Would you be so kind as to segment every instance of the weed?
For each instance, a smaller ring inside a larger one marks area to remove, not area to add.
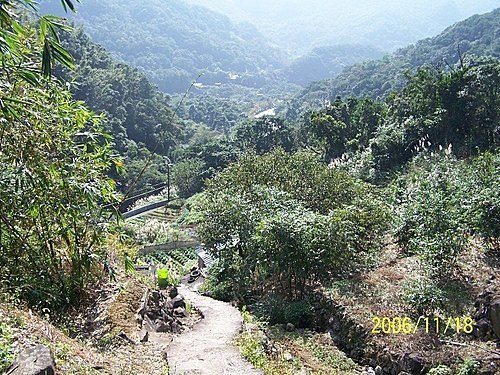
[[[1,321],[0,326],[0,372],[2,372],[12,363],[13,359],[12,337],[11,328],[7,325]]]
[[[439,366],[432,368],[428,373],[428,375],[451,375],[453,374],[451,369],[447,366],[443,365],[439,365]]]
[[[479,363],[477,360],[470,358],[466,358],[458,367],[456,373],[458,375],[473,375],[477,374],[477,371],[479,367]]]

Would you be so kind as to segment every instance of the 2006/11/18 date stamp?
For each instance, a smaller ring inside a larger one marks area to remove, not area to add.
[[[415,334],[420,327],[422,329],[427,333],[445,334],[449,332],[464,333],[469,334],[473,332],[474,326],[474,320],[470,317],[452,317],[443,319],[439,317],[428,317],[420,316],[416,321],[407,316],[403,317],[379,317],[375,316],[372,320],[373,326],[371,333],[374,334]]]

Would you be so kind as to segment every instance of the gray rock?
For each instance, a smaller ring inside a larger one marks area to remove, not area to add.
[[[374,370],[376,375],[382,375],[384,372],[381,366],[376,366]]]
[[[175,321],[171,323],[171,329],[173,333],[177,333],[178,334],[182,332],[182,329],[178,322],[177,324],[177,322],[175,322]]]
[[[478,334],[477,336],[480,338],[484,338],[486,335],[489,329],[490,325],[488,320],[484,318],[477,320],[476,325],[477,332]]]
[[[175,287],[173,287],[169,289],[168,294],[171,299],[172,299],[178,296],[178,289]]]
[[[151,293],[151,300],[155,302],[158,302],[160,299],[160,294],[158,290],[153,290]]]
[[[187,313],[185,309],[186,308],[180,307],[176,307],[173,312],[174,316],[179,317],[187,317],[188,314]]]
[[[283,355],[284,360],[289,362],[293,361],[293,357],[291,353],[287,352],[286,351]]]
[[[493,331],[498,338],[500,338],[500,296],[496,296],[498,297],[493,298],[491,302],[490,309],[490,319]]]
[[[350,353],[350,357],[355,359],[359,359],[363,356],[363,352],[362,350],[358,348],[353,348]]]
[[[156,331],[156,329],[155,325],[147,315],[144,318],[143,324],[142,327],[143,328],[150,332],[152,332]]]
[[[55,364],[53,355],[50,350],[50,349],[43,345],[40,344],[33,347],[28,348],[21,352],[17,360],[9,369],[6,373],[8,375],[55,375]]]
[[[143,343],[147,342],[149,338],[149,333],[146,329],[142,329],[142,330],[138,332],[138,340]]]
[[[291,332],[295,330],[295,328],[294,324],[290,323],[287,323],[286,326],[286,330],[289,332]]]
[[[171,330],[171,326],[170,324],[163,321],[159,321],[156,326],[156,331],[160,333],[165,333],[170,331]]]
[[[171,304],[173,309],[180,307],[185,308],[186,304],[185,306],[184,298],[180,295],[178,295],[169,301]]]

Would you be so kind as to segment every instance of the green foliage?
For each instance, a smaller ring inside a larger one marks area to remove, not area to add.
[[[404,292],[404,297],[406,301],[415,311],[419,316],[424,315],[430,316],[440,310],[443,310],[446,306],[447,301],[446,294],[434,281],[426,279],[419,279],[406,284]]]
[[[398,208],[399,225],[396,232],[400,245],[410,254],[418,254],[424,262],[432,277],[444,277],[452,273],[456,264],[458,255],[466,248],[465,228],[462,215],[459,188],[460,179],[452,165],[454,160],[446,157],[442,158],[427,158],[423,156],[420,161],[414,163],[405,177],[406,188],[400,194],[400,200]]]
[[[291,299],[302,297],[306,284],[319,280],[328,280],[331,276],[356,267],[366,262],[370,254],[378,248],[387,222],[387,212],[384,206],[371,195],[369,186],[355,180],[343,172],[328,168],[310,155],[303,153],[289,154],[279,150],[263,156],[248,155],[218,175],[210,182],[202,200],[197,208],[202,214],[198,229],[201,237],[207,247],[218,259],[217,269],[211,272],[213,278],[228,287],[226,291],[242,298],[251,291],[253,285],[267,279],[284,295]]]
[[[290,195],[291,198],[300,202],[312,210],[322,213],[326,213],[343,205],[353,204],[359,195],[369,194],[370,186],[355,179],[347,173],[336,169],[326,167],[314,154],[303,151],[290,154],[278,149],[266,155],[260,156],[250,153],[243,155],[238,162],[232,165],[217,176],[208,186],[214,188],[218,187],[222,190],[227,189],[233,191],[251,193],[256,185],[264,187],[275,188]]]
[[[323,106],[325,101],[334,101],[337,96],[346,97],[354,96],[361,97],[382,98],[388,96],[391,92],[401,90],[405,85],[407,81],[406,73],[414,71],[423,66],[433,66],[444,67],[444,60],[447,65],[451,66],[457,63],[467,55],[500,57],[499,40],[489,36],[499,28],[500,9],[496,9],[489,13],[473,16],[448,28],[440,34],[435,37],[422,40],[413,45],[399,50],[378,60],[372,60],[348,66],[337,76],[324,81],[314,82],[288,102],[285,111],[287,115],[286,120],[295,120],[308,109],[317,109]]]
[[[13,354],[12,339],[12,335],[11,330],[9,326],[2,322],[0,325],[0,371],[4,371],[11,365],[14,358]]]
[[[333,104],[323,110],[314,113],[305,121],[304,128],[305,132],[309,133],[312,138],[312,143],[320,146],[324,151],[326,160],[338,157],[347,152],[353,152],[364,149],[369,146],[369,142],[378,128],[381,122],[384,118],[386,109],[383,103],[375,101],[371,99],[363,99],[349,98],[346,102],[338,97]]]
[[[382,57],[382,52],[375,48],[369,46],[359,45],[336,45],[334,46],[327,46],[315,48],[307,54],[296,59],[289,64],[285,69],[284,73],[289,81],[296,84],[304,86],[312,82],[333,77],[339,74],[344,67],[359,63],[365,60],[378,58]]]
[[[201,191],[203,187],[204,172],[206,167],[202,159],[194,158],[196,159],[187,159],[177,162],[172,169],[172,181],[177,193],[180,198],[187,198]]]
[[[56,19],[48,17],[46,23],[42,19],[39,39],[34,38],[34,31],[27,26],[21,26],[10,18],[10,13],[2,16],[2,36],[15,39],[15,45],[1,51],[2,63],[0,86],[2,109],[0,116],[0,235],[0,268],[3,288],[36,306],[59,306],[76,300],[85,290],[86,286],[95,281],[107,267],[106,253],[103,240],[107,232],[109,215],[101,206],[116,203],[115,183],[106,176],[115,161],[111,155],[110,137],[102,129],[101,118],[93,114],[80,102],[73,101],[70,94],[59,83],[43,77],[32,69],[29,80],[25,68],[35,67],[46,56],[37,53],[42,48],[55,59],[67,63],[64,51],[51,42],[41,47],[38,43],[40,39],[56,38]],[[9,2],[0,11],[14,10],[13,4]],[[50,67],[45,69],[46,74],[50,73]]]
[[[289,125],[279,118],[273,117],[265,117],[257,120],[244,122],[236,126],[232,129],[234,142],[239,149],[245,151],[253,150],[260,155],[271,151],[276,148],[281,148],[286,151],[290,152],[294,145],[294,136]]]
[[[313,322],[313,307],[307,301],[301,300],[303,301],[290,302],[278,296],[271,296],[257,306],[254,306],[256,315],[263,320],[268,321],[270,325],[291,323],[298,327],[302,328],[311,327]]]
[[[177,264],[182,267],[191,262],[197,259],[197,255],[193,248],[181,248],[165,251],[158,251],[144,255],[139,256],[140,260],[146,262],[150,264],[161,265],[167,265],[171,263]]]
[[[463,177],[463,184],[461,190],[462,200],[467,204],[463,204],[465,218],[469,231],[482,237],[489,245],[495,245],[500,237],[500,190],[497,188],[500,184],[500,154],[485,153],[469,161],[461,163],[461,173]]]
[[[70,33],[63,36],[62,42],[75,58],[75,71],[60,69],[56,71],[57,76],[68,82],[75,99],[84,101],[94,112],[106,114],[103,127],[114,136],[114,149],[123,157],[126,167],[124,171],[113,170],[113,175],[120,183],[124,191],[141,174],[140,179],[133,190],[148,188],[166,180],[167,166],[163,156],[170,153],[181,137],[181,132],[177,125],[177,119],[170,106],[169,97],[162,93],[138,70],[115,60],[102,46],[94,44],[81,28]],[[144,166],[148,161],[148,167],[144,170]]]
[[[143,69],[162,91],[171,93],[178,92],[185,92],[193,81],[198,77],[198,82],[207,85],[223,84],[232,85],[236,84],[247,87],[261,87],[272,78],[263,73],[266,67],[280,64],[280,55],[251,25],[239,25],[231,23],[227,18],[204,8],[194,7],[178,0],[168,2],[153,0],[146,3],[138,0],[128,1],[125,7],[119,0],[87,1],[72,18],[79,24],[83,24],[93,39],[126,61]],[[41,7],[44,11],[55,13],[58,9],[50,2],[44,2]]]
[[[459,375],[473,375],[477,374],[480,364],[478,361],[472,358],[467,358],[463,360],[463,362],[457,367],[456,374]]]
[[[12,95],[18,97],[21,103],[29,103],[29,108],[21,104],[16,104],[16,112],[27,121],[0,118],[1,147],[0,156],[0,198],[2,209],[0,225],[1,240],[2,272],[6,285],[17,288],[24,297],[32,302],[57,303],[69,301],[76,297],[93,278],[93,270],[98,263],[106,261],[105,252],[101,246],[103,237],[106,232],[108,216],[100,207],[104,204],[116,201],[113,181],[106,177],[112,161],[108,136],[102,131],[99,118],[88,111],[81,103],[72,101],[71,96],[57,85],[47,82],[45,89],[27,89],[19,81]],[[27,269],[34,271],[27,273]]]
[[[29,27],[19,22],[17,13],[21,11],[31,11],[38,17],[37,10],[34,2],[29,0],[5,0],[1,2],[0,13],[0,52],[10,57],[7,61],[3,61],[3,68],[22,77],[27,83],[38,84],[41,75],[51,77],[55,61],[69,68],[73,68],[73,58],[62,46],[58,35],[58,31],[70,29],[61,18],[49,15],[39,17],[38,39],[32,41],[33,45],[29,46],[25,44],[27,35],[34,32]],[[33,46],[40,54],[39,62],[40,66],[39,70],[35,68],[36,64],[25,64],[27,55],[34,52]],[[71,0],[60,0],[65,10],[71,4],[70,9],[75,10]],[[1,103],[2,111],[10,111],[7,103]]]
[[[449,152],[435,155],[424,153],[410,164],[408,173],[399,180],[395,200],[398,222],[396,233],[399,242],[408,253],[420,256],[431,276],[442,278],[454,271],[458,257],[467,247],[467,235],[472,234],[483,238],[485,242],[494,246],[498,242],[500,196],[496,187],[500,182],[499,154],[485,153],[465,161],[458,161],[448,154]]]
[[[242,355],[256,368],[262,369],[265,368],[268,362],[269,361],[265,352],[262,344],[262,340],[257,336],[251,335],[250,333],[246,333],[241,336],[238,341]]]
[[[453,375],[453,373],[451,369],[447,366],[443,365],[439,365],[436,367],[434,367],[429,370],[428,374],[431,375]]]

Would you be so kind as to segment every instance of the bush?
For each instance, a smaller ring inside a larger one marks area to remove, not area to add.
[[[464,218],[461,206],[461,200],[459,180],[456,169],[453,167],[456,161],[448,156],[436,157],[424,155],[412,164],[408,173],[404,178],[404,187],[400,193],[398,212],[399,225],[396,230],[396,235],[401,246],[410,254],[419,255],[432,277],[442,278],[453,272],[459,255],[466,247]]]
[[[279,296],[272,296],[259,305],[255,306],[256,311],[255,312],[259,317],[264,319],[271,324],[284,324],[291,323],[300,328],[304,328],[311,327],[314,319],[313,310],[314,312],[312,305],[305,301],[290,302]]]
[[[54,80],[43,82],[43,88],[35,88],[20,79],[5,85],[10,79],[2,68],[0,72],[0,92],[16,100],[11,103],[12,116],[0,111],[0,132],[1,136],[0,161],[0,282],[6,290],[39,307],[56,307],[76,301],[87,287],[103,276],[103,271],[108,270],[107,255],[104,241],[109,227],[110,215],[103,207],[117,204],[114,181],[106,177],[114,162],[119,162],[112,159],[110,137],[103,131],[100,118],[92,113],[80,102],[73,101],[72,96]]]
[[[467,161],[457,161],[446,152],[436,155],[423,153],[410,165],[408,173],[396,181],[397,191],[394,200],[396,207],[398,222],[396,233],[399,243],[409,254],[420,255],[432,277],[443,278],[454,271],[459,254],[467,248],[467,237],[471,234],[483,238],[485,242],[493,246],[498,246],[498,239],[500,235],[500,193],[498,187],[500,183],[500,158],[497,154],[485,153]]]
[[[198,202],[197,208],[200,212],[198,232],[207,247],[219,261],[219,271],[215,277],[220,282],[229,281],[232,285],[232,292],[241,295],[246,295],[253,286],[269,280],[284,295],[291,299],[300,299],[307,284],[317,281],[324,281],[346,270],[353,270],[365,262],[373,251],[379,248],[388,219],[387,210],[371,193],[369,186],[358,181],[342,172],[327,167],[309,155],[302,153],[291,155],[277,151],[261,157],[248,156],[226,170],[210,182],[203,199]]]
[[[0,372],[4,371],[11,365],[14,358],[13,353],[12,340],[12,336],[11,331],[9,326],[4,323],[0,323]]]
[[[406,301],[416,312],[420,316],[424,315],[429,316],[439,310],[441,310],[446,307],[447,303],[446,293],[431,280],[427,280],[416,280],[407,284],[404,289],[404,297]]]
[[[480,365],[478,361],[474,359],[470,358],[466,358],[457,368],[456,374],[459,375],[473,375],[477,374]]]
[[[461,166],[462,175],[464,179],[464,183],[462,187],[462,195],[465,208],[465,216],[469,231],[482,237],[489,245],[498,246],[500,235],[500,191],[497,186],[500,186],[500,154],[485,153],[473,159],[469,162],[463,162]]]

